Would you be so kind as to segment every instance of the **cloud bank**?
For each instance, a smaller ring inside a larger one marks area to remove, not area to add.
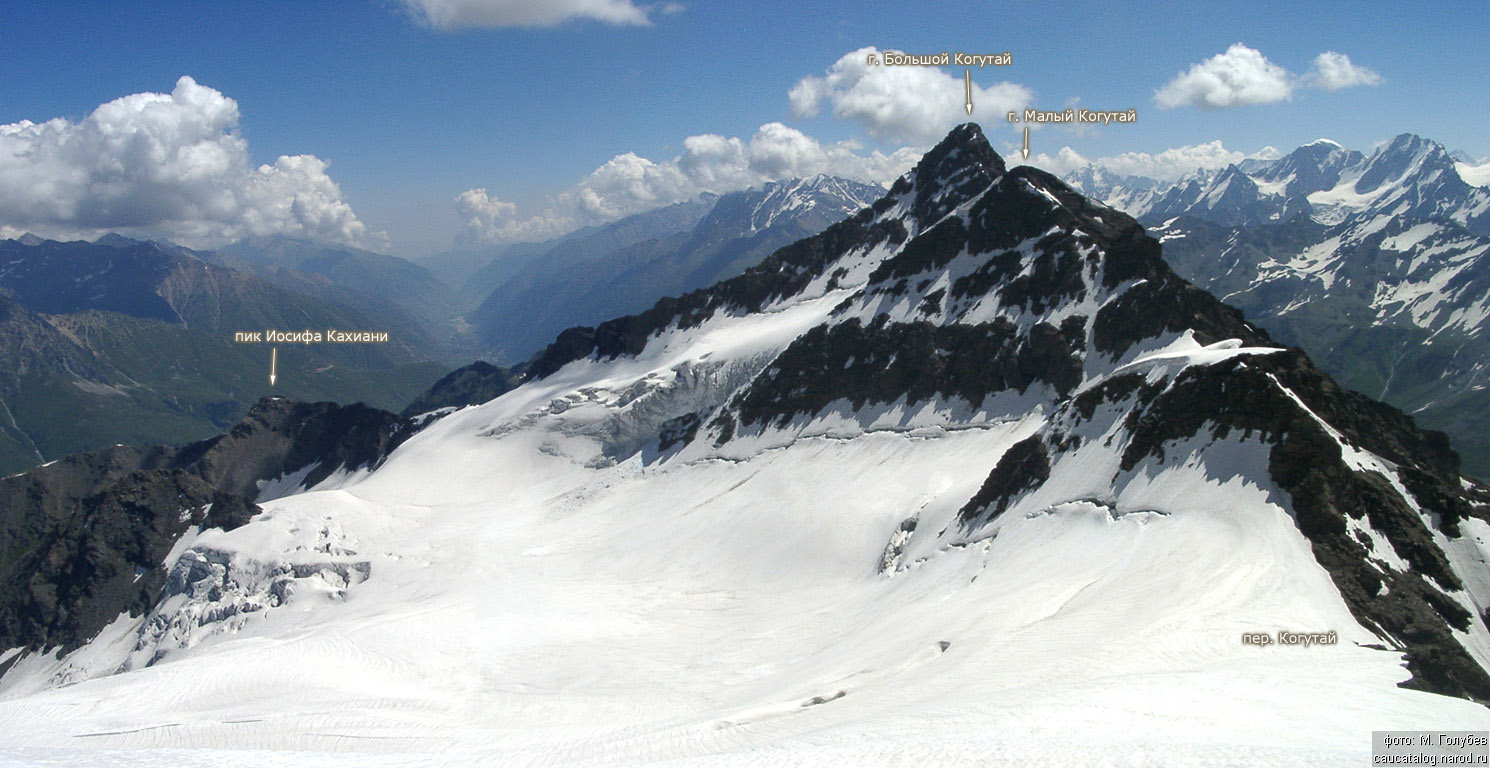
[[[641,26],[651,24],[647,10],[627,0],[404,0],[405,7],[418,22],[434,28],[448,31],[472,28],[530,27],[551,27],[574,21],[594,21],[617,26]],[[676,3],[669,3],[659,9],[662,14],[674,13],[683,8]]]
[[[686,137],[681,154],[666,161],[654,161],[629,152],[612,158],[556,197],[544,211],[527,217],[518,217],[515,205],[490,196],[484,188],[468,189],[454,199],[463,224],[462,242],[509,242],[548,239],[585,225],[596,224],[690,199],[706,192],[720,194],[783,179],[829,174],[876,183],[889,182],[911,168],[922,153],[907,147],[888,154],[877,151],[865,152],[854,142],[824,144],[794,128],[775,122],[762,125],[750,139],[708,134]]]
[[[970,116],[964,109],[964,81],[935,66],[888,66],[868,64],[869,56],[883,56],[876,47],[866,47],[846,54],[820,75],[801,78],[787,94],[793,115],[799,118],[815,117],[826,104],[837,118],[858,121],[870,135],[882,139],[930,144],[943,137],[954,125],[971,120],[991,124],[1004,121],[1006,111],[1024,109],[1034,96],[1026,86],[1002,81],[986,88],[974,84],[974,111]]]
[[[1226,149],[1220,140],[1173,148],[1154,154],[1142,152],[1128,152],[1090,160],[1069,147],[1064,147],[1054,156],[1043,154],[1031,156],[1029,163],[1057,174],[1062,175],[1089,165],[1095,165],[1118,174],[1139,176],[1170,182],[1198,169],[1216,170],[1246,159],[1247,154]],[[1276,155],[1276,150],[1267,149],[1255,156],[1261,156],[1265,153]]]
[[[327,162],[312,155],[280,156],[273,164],[252,166],[246,141],[238,134],[239,112],[236,101],[183,75],[170,93],[137,93],[103,104],[77,123],[59,117],[40,123],[25,121],[0,126],[0,235],[14,236],[29,230],[50,237],[93,237],[108,231],[166,237],[195,247],[210,247],[247,236],[286,234],[351,245],[378,246],[383,238],[367,231],[326,172]]]
[[[1189,67],[1155,92],[1154,103],[1162,109],[1190,106],[1202,109],[1220,109],[1290,100],[1297,89],[1307,87],[1333,91],[1348,87],[1379,85],[1383,80],[1373,70],[1353,64],[1345,54],[1327,51],[1317,56],[1310,71],[1302,76],[1295,75],[1269,60],[1259,51],[1236,42],[1224,52]]]

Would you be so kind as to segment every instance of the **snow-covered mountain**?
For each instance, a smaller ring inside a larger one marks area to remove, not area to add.
[[[1205,180],[1191,179],[1130,206],[1165,244],[1166,257],[1181,275],[1238,307],[1283,342],[1300,346],[1342,383],[1411,412],[1426,425],[1449,432],[1472,473],[1490,475],[1490,259],[1489,190],[1464,182],[1451,155],[1441,145],[1404,133],[1368,156],[1320,139],[1245,174],[1235,165]]]
[[[545,252],[527,257],[527,265],[502,279],[467,317],[476,337],[474,352],[511,365],[527,358],[568,327],[589,324],[647,309],[661,297],[694,290],[742,273],[780,247],[816,233],[869,204],[883,194],[884,188],[821,174],[811,178],[769,183],[759,187],[701,199],[629,217],[578,237],[567,237]]]
[[[1489,491],[1460,477],[1445,440],[1390,408],[1338,387],[1297,350],[1280,348],[1232,309],[1176,276],[1139,224],[1035,168],[1008,169],[971,123],[954,131],[872,206],[776,253],[739,276],[597,326],[568,330],[530,362],[521,385],[484,404],[443,413],[369,469],[334,474],[305,492],[263,501],[257,517],[229,531],[194,525],[159,565],[166,586],[143,615],[123,615],[71,654],[17,647],[0,682],[0,740],[54,760],[103,761],[93,750],[135,747],[177,762],[208,748],[214,765],[271,761],[337,764],[347,758],[293,751],[387,753],[389,764],[638,764],[1355,765],[1367,755],[1372,727],[1486,730],[1490,697]]]
[[[1103,184],[1104,177],[1112,174],[1094,165],[1066,174],[1065,179],[1079,190],[1150,224],[1186,215],[1229,226],[1247,226],[1281,222],[1303,214],[1328,225],[1339,223],[1350,217],[1388,216],[1415,219],[1446,219],[1482,235],[1490,235],[1490,190],[1467,182],[1459,175],[1462,168],[1482,183],[1477,166],[1456,161],[1441,144],[1410,134],[1398,135],[1368,156],[1326,139],[1313,141],[1276,160],[1233,165],[1216,172],[1200,170],[1167,184],[1140,177],[1126,177],[1122,184]]]

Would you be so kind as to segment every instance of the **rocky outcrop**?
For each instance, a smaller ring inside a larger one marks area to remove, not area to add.
[[[295,475],[301,487],[313,485],[335,472],[375,466],[412,432],[407,421],[396,415],[359,404],[303,403],[281,398],[263,398],[229,434],[180,448],[164,446],[141,448],[121,446],[77,454],[0,481],[0,648],[68,651],[88,641],[120,614],[143,615],[160,601],[167,585],[166,555],[183,535],[205,528],[232,529],[245,523],[260,510],[254,501],[262,484]]]

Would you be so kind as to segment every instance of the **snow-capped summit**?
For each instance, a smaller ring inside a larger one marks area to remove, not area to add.
[[[569,329],[532,360],[516,389],[429,422],[371,471],[337,475],[304,492],[263,502],[263,512],[235,530],[192,529],[161,565],[167,587],[144,615],[122,615],[91,643],[65,657],[19,648],[0,686],[0,738],[19,744],[131,746],[410,750],[419,759],[501,764],[727,761],[966,764],[994,752],[1022,764],[1152,758],[1156,743],[1183,742],[1170,763],[1343,761],[1357,757],[1366,727],[1476,729],[1490,698],[1486,490],[1463,479],[1441,435],[1420,431],[1401,413],[1337,386],[1296,350],[1280,348],[1233,309],[1176,276],[1138,222],[1032,167],[1008,168],[974,124],[959,126],[873,204],[732,278],[592,327]]]
[[[1490,234],[1490,191],[1472,187],[1460,178],[1454,162],[1442,145],[1411,134],[1401,134],[1366,159],[1343,171],[1337,186],[1310,194],[1310,202],[1337,220],[1341,215],[1356,214],[1451,220],[1480,234]]]
[[[698,227],[718,237],[744,238],[753,236],[778,224],[791,224],[813,232],[866,206],[882,195],[884,190],[880,187],[826,174],[768,183],[760,187],[724,195]],[[819,220],[823,222],[815,228],[812,223]]]
[[[1337,224],[1349,217],[1391,216],[1450,220],[1479,234],[1490,234],[1490,192],[1474,186],[1480,179],[1477,167],[1454,160],[1442,145],[1412,134],[1401,134],[1368,155],[1348,149],[1329,139],[1317,139],[1273,161],[1252,160],[1214,172],[1200,170],[1167,185],[1151,181],[1151,192],[1134,195],[1135,181],[1114,188],[1086,182],[1100,171],[1084,169],[1066,175],[1067,182],[1147,223],[1158,223],[1185,215],[1228,226],[1251,226],[1285,221],[1302,214],[1326,224]],[[1461,175],[1461,170],[1475,178],[1469,184]]]
[[[1313,192],[1333,188],[1338,182],[1342,170],[1360,163],[1365,158],[1361,153],[1346,149],[1334,141],[1327,139],[1318,139],[1303,146],[1258,170],[1254,175],[1257,182],[1270,191],[1281,193],[1289,198],[1305,197]]]
[[[1316,141],[1248,174],[1258,188],[1253,205],[1217,210],[1202,203],[1222,189],[1213,184],[1204,196],[1176,208],[1147,210],[1141,217],[1166,244],[1166,256],[1183,275],[1238,306],[1283,342],[1300,345],[1344,384],[1414,413],[1421,423],[1448,432],[1474,475],[1490,472],[1490,434],[1478,420],[1463,415],[1484,412],[1490,398],[1482,383],[1490,368],[1490,285],[1483,256],[1490,251],[1490,190],[1470,185],[1475,169],[1456,162],[1439,143],[1405,133],[1385,143],[1369,156],[1340,148],[1335,142]]]

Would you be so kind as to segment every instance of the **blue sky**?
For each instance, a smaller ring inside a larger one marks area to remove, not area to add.
[[[130,164],[108,200],[33,200],[49,173],[102,173],[94,153],[129,152],[120,142],[58,138],[56,165],[17,166],[0,151],[0,227],[87,231],[123,225],[207,244],[232,235],[285,231],[352,239],[413,258],[476,239],[559,230],[707,187],[736,185],[799,167],[848,169],[844,152],[883,157],[864,165],[882,172],[926,145],[937,124],[915,135],[876,123],[848,84],[822,98],[812,118],[787,96],[805,78],[824,78],[835,63],[866,46],[910,52],[1013,52],[1014,65],[973,72],[979,87],[1024,93],[1031,107],[1136,108],[1137,125],[1037,131],[1032,149],[1052,156],[1067,145],[1087,159],[1220,142],[1226,152],[1253,153],[1268,144],[1286,150],[1322,135],[1362,150],[1399,132],[1413,131],[1480,158],[1490,154],[1485,48],[1490,30],[1484,3],[1392,4],[1277,2],[1214,10],[1208,4],[1030,3],[631,3],[626,0],[344,0],[306,3],[33,3],[0,11],[8,52],[0,62],[0,124],[60,119],[81,127],[99,105],[139,92],[171,93],[184,75],[207,90],[188,100],[199,106],[214,93],[237,104],[235,112],[200,128],[236,136],[235,147],[215,147],[215,176],[136,183],[150,169]],[[1201,97],[1187,90],[1166,110],[1156,104],[1157,91],[1238,43],[1262,58],[1283,89],[1232,106],[1200,108]],[[753,166],[681,177],[669,163],[683,153],[687,136],[737,138]],[[1328,51],[1344,54],[1367,81],[1333,91],[1317,87],[1316,57]],[[839,147],[837,158],[759,164],[771,147],[802,144],[798,133],[822,147]],[[640,173],[641,191],[585,177],[626,152],[654,165],[611,165],[614,174]],[[212,195],[236,184],[214,206],[145,204],[128,196]],[[500,26],[504,21],[531,22],[530,8],[570,9],[573,17],[547,26]],[[1015,129],[980,115],[998,150],[1017,147]],[[285,164],[265,175],[256,166],[307,154],[330,165]],[[441,23],[441,13],[463,13],[480,24]],[[792,129],[749,142],[772,122]],[[885,109],[918,109],[915,96]],[[465,226],[474,215],[488,226]]]

